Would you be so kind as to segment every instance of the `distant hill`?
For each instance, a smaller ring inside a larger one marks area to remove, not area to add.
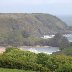
[[[29,35],[32,36],[36,37],[40,37],[44,35],[52,34],[59,33],[59,32],[62,33],[69,33],[70,31],[71,30],[72,32],[72,29],[70,29],[69,31],[69,26],[68,26],[61,20],[55,16],[49,14],[35,13],[30,14],[24,13],[0,13],[0,44],[7,44],[5,43],[10,44],[15,44],[16,42],[17,45],[21,43],[22,42],[23,43],[24,38],[28,37]]]
[[[37,13],[33,14],[29,14],[17,13],[12,14],[4,13],[0,13],[0,34],[6,34],[15,30],[18,31],[24,31],[24,30],[30,33],[31,35],[35,36],[39,36],[47,34],[51,33],[50,34],[58,32],[62,32],[62,33],[67,31],[68,26],[62,21],[58,18],[55,16],[53,16],[49,14],[40,14],[42,13],[35,14]]]

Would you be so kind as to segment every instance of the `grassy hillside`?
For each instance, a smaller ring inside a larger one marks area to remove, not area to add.
[[[27,35],[34,36],[34,37],[38,37],[48,34],[53,34],[59,32],[63,33],[68,32],[70,31],[66,29],[68,29],[68,26],[62,21],[55,16],[54,16],[47,14],[42,14],[40,13],[36,14],[38,13],[33,14],[29,14],[19,13],[0,13],[0,44],[4,45],[5,43],[6,45],[11,43],[11,44],[15,43],[14,44],[16,43],[18,45],[23,43],[24,37],[27,37]]]
[[[29,33],[35,36],[37,36],[47,34],[51,32],[52,33],[58,32],[61,31],[61,32],[66,30],[67,26],[66,24],[55,16],[54,16],[47,14],[21,14],[23,13],[19,14],[21,13],[17,14],[5,14],[7,13],[3,14],[1,12],[0,17],[0,35],[1,33],[4,34],[8,34],[6,33],[11,32],[15,30],[24,31],[25,30],[29,32],[31,32]]]

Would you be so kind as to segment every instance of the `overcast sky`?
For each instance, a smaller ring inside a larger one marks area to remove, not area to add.
[[[4,12],[2,13],[7,12],[9,13],[10,11],[11,13],[14,12],[14,13],[18,12],[19,14],[19,12],[26,13],[49,13],[55,15],[72,15],[72,0],[0,0],[0,12]]]

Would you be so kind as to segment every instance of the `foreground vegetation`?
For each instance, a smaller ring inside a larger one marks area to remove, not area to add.
[[[61,51],[53,53],[54,54],[58,55],[63,54],[68,56],[72,56],[72,46],[71,46],[67,48],[61,48]]]
[[[7,48],[6,52],[0,55],[0,67],[3,68],[16,69],[25,70],[34,71],[39,72],[37,71],[44,72],[72,72],[72,57],[71,56],[61,55],[49,55],[42,53],[37,54],[27,51],[22,51],[16,48]]]
[[[34,71],[28,71],[15,69],[10,69],[4,68],[0,68],[0,72],[36,72]]]

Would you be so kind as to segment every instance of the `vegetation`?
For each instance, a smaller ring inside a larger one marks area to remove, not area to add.
[[[0,72],[36,72],[34,71],[28,71],[16,69],[10,69],[4,68],[0,68]]]
[[[49,55],[42,53],[37,54],[27,51],[22,51],[16,48],[7,48],[6,52],[0,55],[0,67],[3,68],[16,69],[27,70],[34,71],[39,72],[37,71],[44,72],[72,72],[72,57],[70,56],[62,55],[64,54],[58,55]]]
[[[66,48],[70,46],[70,43],[67,38],[62,35],[61,33],[56,33],[58,34],[55,34],[54,38],[50,39],[49,44],[50,46],[59,47],[61,49]]]
[[[68,47],[64,47],[64,45],[61,49],[60,47],[60,51],[56,52],[55,52],[52,54],[58,55],[63,54],[68,56],[72,56],[72,42],[70,42]]]
[[[12,46],[16,47],[19,46],[25,46],[23,45],[28,46],[38,46],[36,45],[43,46],[47,46],[60,47],[60,49],[66,48],[70,46],[70,43],[67,38],[62,35],[59,33],[56,34],[53,38],[49,39],[44,39],[36,37],[31,36],[28,32],[24,31],[23,34],[23,39],[20,35],[19,38],[17,35],[19,34],[12,32],[12,34],[10,34],[10,35],[5,42],[6,42],[6,45],[9,46],[9,45]],[[4,44],[2,41],[3,45],[4,45]],[[17,39],[17,37],[18,37],[18,38]]]
[[[54,54],[64,54],[70,56],[72,56],[72,46],[71,46],[67,48],[61,48],[61,51],[53,53]]]
[[[0,71],[3,72],[31,72],[29,71],[33,72],[37,71],[35,72],[72,72],[72,47],[68,40],[60,34],[57,32],[63,33],[61,34],[66,33],[72,32],[71,31],[71,27],[69,30],[69,28],[66,24],[56,17],[48,14],[0,14],[0,46],[13,46],[15,47],[24,45],[27,46],[37,46],[35,45],[45,46],[49,45],[50,46],[60,47],[61,51],[59,52],[57,52],[51,55],[49,55],[42,53],[37,54],[27,51],[21,51],[20,49],[16,48],[7,48],[5,52],[2,54],[0,54]],[[57,34],[53,37],[55,38],[49,39],[44,39],[38,37],[41,37],[43,35],[47,35],[45,34]]]
[[[32,36],[33,37],[40,37],[44,35],[50,34],[54,34],[58,32],[65,33],[69,33],[70,30],[66,30],[68,29],[68,26],[63,22],[55,16],[54,16],[47,14],[39,14],[41,13],[37,14],[20,14],[22,13],[16,14],[17,13],[12,14],[8,14],[4,13],[6,14],[1,13],[0,16],[0,46],[4,46],[8,45],[17,46],[24,45],[25,41],[28,42],[29,41],[28,37]]]

